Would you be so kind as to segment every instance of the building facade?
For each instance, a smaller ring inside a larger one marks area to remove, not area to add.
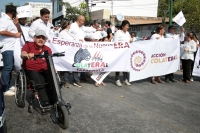
[[[40,10],[43,8],[47,8],[50,12],[50,21],[52,21],[52,3],[40,2],[28,2],[23,5],[31,5],[32,9],[32,13],[33,17],[29,19],[31,19],[31,20],[35,18],[36,17],[40,17]]]

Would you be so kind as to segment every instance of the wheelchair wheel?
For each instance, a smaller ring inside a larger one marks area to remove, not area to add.
[[[17,77],[15,81],[15,89],[16,87],[15,96],[15,102],[18,107],[23,108],[25,107],[26,91],[27,87],[27,83],[25,74],[23,70],[21,70],[17,73]]]
[[[69,116],[67,108],[65,106],[61,106],[57,105],[57,109],[58,117],[57,116],[58,125],[63,129],[67,129],[69,125]]]

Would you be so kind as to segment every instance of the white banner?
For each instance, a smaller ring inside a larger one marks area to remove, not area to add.
[[[194,64],[193,71],[192,75],[199,76],[200,76],[200,48],[198,48],[198,52],[197,50],[195,61]]]
[[[129,61],[130,51],[130,44],[126,42],[84,42],[84,43],[76,41],[63,40],[59,38],[52,38],[48,41],[47,45],[51,48],[53,53],[56,52],[64,52],[65,50],[65,57],[54,57],[54,62],[55,66],[58,71],[69,71],[88,72],[92,72],[123,71],[127,71],[127,73],[130,69]]]
[[[153,76],[159,76],[175,72],[179,69],[180,55],[180,43],[179,39],[168,38],[166,39],[153,40],[145,41],[141,41],[133,42],[131,46],[131,55],[130,60],[131,64],[130,75],[130,81],[133,81],[147,78]]]
[[[110,72],[97,72],[93,73],[94,74],[90,77],[99,84],[103,83],[102,82]]]
[[[31,5],[27,5],[25,6],[17,7],[17,12],[18,14],[17,13],[18,18],[31,17],[32,17],[32,9]]]
[[[180,11],[173,19],[174,23],[175,22],[180,26],[182,26],[186,21],[185,17],[184,16],[182,11]]]

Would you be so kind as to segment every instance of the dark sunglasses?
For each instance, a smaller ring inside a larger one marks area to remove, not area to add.
[[[42,36],[36,36],[37,39],[41,39],[46,40],[46,37]]]

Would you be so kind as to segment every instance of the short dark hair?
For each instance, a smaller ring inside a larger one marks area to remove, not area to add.
[[[128,20],[123,20],[120,28],[122,29],[124,26],[128,24],[130,27],[130,24]]]
[[[135,36],[135,32],[131,32],[131,35],[134,33]]]
[[[86,26],[90,26],[90,25],[89,21],[85,21],[84,25]]]
[[[94,20],[93,23],[94,24],[99,23],[97,24],[101,24],[102,23],[98,20]]]
[[[106,21],[106,25],[107,23],[109,27],[111,24],[111,22],[110,21]]]
[[[17,7],[11,4],[12,5],[6,5],[6,11],[4,12],[9,13],[16,13],[16,9]]]
[[[50,11],[46,8],[44,8],[40,10],[40,15],[42,16],[46,14],[50,14]]]

